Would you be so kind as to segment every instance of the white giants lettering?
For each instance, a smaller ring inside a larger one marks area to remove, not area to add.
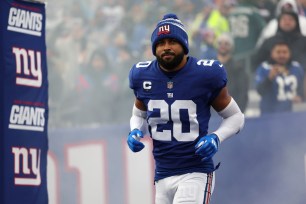
[[[9,128],[12,129],[25,130],[38,131],[42,132],[44,131],[45,119],[44,112],[45,114],[45,110],[44,108],[25,106],[17,105],[13,105],[11,109],[10,117],[10,121]]]
[[[43,15],[39,13],[19,9],[12,7],[9,12],[8,25],[7,29],[11,31],[27,34],[37,36],[41,36],[43,27],[42,24]]]

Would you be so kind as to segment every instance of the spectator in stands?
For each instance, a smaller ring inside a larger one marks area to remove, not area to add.
[[[234,60],[232,55],[234,47],[234,43],[233,39],[229,33],[222,33],[217,39],[217,58],[226,68],[228,79],[228,88],[232,95],[235,99],[241,110],[243,112],[245,111],[247,106],[248,100],[249,78],[245,68],[242,62],[238,62]]]
[[[209,1],[205,1],[205,3],[202,9],[196,14],[194,19],[190,24],[189,35],[190,37],[189,38],[190,52],[194,54],[195,56],[200,52],[200,47],[203,42],[203,35],[202,35],[207,29],[207,20],[210,14],[214,7],[214,5],[212,1],[210,0]]]
[[[210,13],[207,20],[207,27],[212,30],[213,30],[217,38],[221,33],[228,32],[230,31],[230,25],[228,20],[228,16],[232,8],[233,4],[231,1],[227,0],[220,0],[218,4],[217,3],[217,8],[213,9]]]
[[[257,68],[255,80],[256,84],[256,89],[261,96],[260,107],[261,114],[293,111],[293,104],[302,102],[303,94],[303,87],[304,73],[302,68],[298,62],[291,60],[291,54],[290,47],[286,41],[280,38],[276,41],[275,41],[272,47],[270,54],[270,58],[266,61],[265,61]]]
[[[234,53],[234,57],[239,60],[241,59],[245,60],[245,65],[247,70],[250,71],[251,63],[251,58],[254,53],[254,48],[261,32],[266,23],[264,18],[259,14],[258,9],[254,6],[256,1],[254,0],[238,0],[238,4],[232,10],[229,17],[232,35],[234,39],[235,48]]]
[[[193,0],[171,0],[173,1],[173,5],[172,10],[176,13],[180,13],[181,15],[181,19],[185,22],[191,22],[189,21],[193,20],[196,6],[195,3],[197,3]]]
[[[272,19],[274,18],[275,9],[276,3],[275,3],[270,0],[259,0],[255,1],[255,7],[259,10],[259,14],[264,18],[266,22],[268,22]]]
[[[227,18],[230,11],[233,5],[232,1],[222,0],[216,5],[211,1],[206,1],[204,6],[202,10],[196,16],[190,27],[190,34],[191,38],[190,42],[191,46],[191,51],[195,56],[205,58],[207,59],[216,57],[215,47],[216,39],[219,35],[225,32],[230,32],[230,26]],[[201,55],[197,54],[201,52]],[[211,40],[215,40],[212,42]]]
[[[200,54],[196,53],[196,56],[202,59],[216,59],[217,57],[217,51],[215,45],[216,40],[216,36],[213,30],[209,29],[207,29],[203,31],[202,36],[203,40],[202,41],[199,45],[200,46],[199,48]]]
[[[145,9],[141,5],[141,4],[137,4],[133,5],[130,12],[128,13],[127,18],[134,26],[130,26],[127,31],[128,31],[129,35],[129,40],[127,41],[127,45],[131,52],[132,56],[139,57],[141,53],[142,44],[146,39],[148,35],[149,37],[148,26],[146,22],[147,17],[147,13]],[[137,13],[137,15],[134,14]]]
[[[298,18],[299,23],[302,35],[305,35],[306,37],[306,17],[297,13],[299,11],[295,0],[281,0],[277,5],[275,15],[276,17],[270,20],[266,26],[264,28],[261,33],[256,45],[256,47],[260,47],[262,45],[263,41],[273,36],[277,33],[278,27],[278,18],[283,11],[292,11],[298,14]]]
[[[288,44],[291,50],[291,58],[299,62],[304,70],[305,75],[304,78],[304,94],[306,97],[306,40],[306,36],[302,34],[301,29],[302,28],[306,29],[306,25],[301,26],[301,17],[304,17],[298,15],[296,7],[290,5],[296,5],[294,4],[285,4],[278,18],[278,24],[277,33],[273,36],[264,40],[259,48],[257,46],[257,54],[254,56],[253,61],[255,68],[263,61],[267,60],[268,56],[271,51],[271,48],[280,37],[284,39]]]
[[[110,123],[115,121],[118,114],[116,114],[116,107],[115,103],[118,102],[119,88],[119,78],[117,74],[112,71],[112,67],[104,51],[102,50],[95,50],[90,58],[89,63],[84,70],[82,78],[89,84],[89,88],[90,96],[88,102],[86,110],[87,115],[85,113],[82,115],[84,122],[91,123]]]
[[[297,13],[290,11],[283,11],[280,15],[278,19],[278,29],[276,35],[269,38],[265,40],[263,44],[258,48],[253,60],[253,65],[257,66],[268,58],[272,47],[275,43],[280,37],[284,39],[290,47],[292,54],[292,59],[297,61],[301,63],[302,67],[306,67],[306,37],[302,35],[298,19]]]

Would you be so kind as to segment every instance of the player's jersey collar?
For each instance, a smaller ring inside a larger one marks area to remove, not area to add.
[[[161,69],[157,61],[156,62],[156,66],[157,70],[165,76],[170,79],[174,78],[177,74],[182,73],[186,71],[189,71],[187,70],[191,68],[190,67],[189,65],[193,59],[191,58],[193,57],[187,57],[187,61],[186,63],[180,70],[172,72],[167,72]]]

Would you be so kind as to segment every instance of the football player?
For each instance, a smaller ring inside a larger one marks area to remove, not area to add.
[[[155,183],[156,191],[155,204],[175,204],[187,202],[191,204],[209,203],[214,187],[214,172],[216,168],[212,159],[223,141],[232,135],[238,133],[244,125],[244,116],[237,104],[228,92],[226,85],[227,81],[226,73],[222,64],[215,60],[199,60],[188,55],[189,50],[187,33],[182,23],[175,14],[166,14],[156,27],[151,36],[152,50],[157,60],[151,61],[139,62],[132,67],[129,74],[130,87],[134,92],[136,98],[130,121],[131,131],[127,139],[128,146],[134,152],[139,152],[145,147],[141,141],[147,128],[153,141],[153,154],[155,161]],[[208,134],[208,125],[211,114],[209,110],[212,106],[223,119],[218,129]]]

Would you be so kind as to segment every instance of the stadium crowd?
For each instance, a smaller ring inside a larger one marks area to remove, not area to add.
[[[306,0],[175,0],[171,1],[161,0],[69,0],[55,2],[49,1],[47,5],[47,47],[50,101],[49,123],[51,127],[86,126],[94,126],[108,124],[126,123],[130,117],[133,98],[128,82],[128,73],[133,64],[139,61],[153,60],[150,38],[156,22],[160,20],[165,13],[176,13],[189,31],[190,54],[198,58],[217,59],[227,66],[230,90],[247,116],[260,116],[260,111],[256,104],[261,99],[256,89],[256,69],[269,58],[272,46],[266,47],[267,53],[263,56],[258,56],[258,50],[267,45],[267,40],[280,34],[287,44],[288,42],[292,54],[291,58],[299,62],[302,69],[306,69],[306,34],[305,30],[306,14]],[[279,26],[279,18],[285,12],[297,19],[297,24],[294,29],[295,35],[292,39],[288,37],[293,31],[284,32]],[[305,97],[306,83],[304,79],[304,74],[299,85],[301,90],[299,103],[304,103]],[[291,45],[293,39],[300,39],[296,45]]]

